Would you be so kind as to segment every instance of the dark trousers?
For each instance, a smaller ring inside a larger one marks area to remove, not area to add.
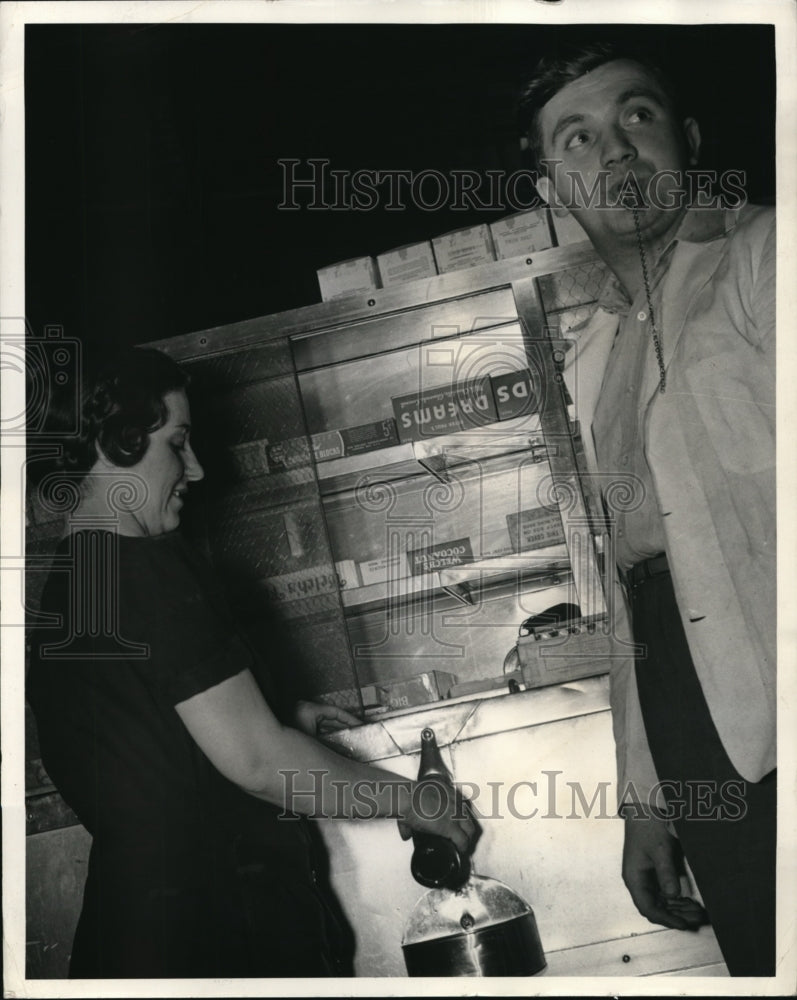
[[[776,774],[775,770],[756,783],[744,781],[731,763],[719,739],[689,652],[669,574],[665,571],[632,587],[631,598],[635,640],[647,648],[636,664],[636,678],[647,737],[659,780],[673,783],[664,792],[679,840],[696,880],[729,971],[734,976],[774,976],[775,932]]]

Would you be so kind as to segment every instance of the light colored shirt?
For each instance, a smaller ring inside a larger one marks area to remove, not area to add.
[[[659,372],[655,361],[643,366],[637,425],[658,505],[679,610],[697,674],[721,741],[735,767],[746,780],[758,781],[776,765],[776,680],[775,335],[775,210],[748,206],[738,211],[690,210],[679,230],[661,285],[660,329],[667,377],[666,393],[658,392]],[[632,661],[627,657],[611,667],[612,704],[620,787],[632,780],[640,794],[657,782],[645,736]],[[618,317],[599,307],[590,321],[570,334],[577,342],[565,374],[583,425],[592,427],[619,324]],[[586,449],[602,487],[607,483],[594,450]]]

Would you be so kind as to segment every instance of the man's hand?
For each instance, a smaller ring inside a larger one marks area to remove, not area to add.
[[[361,720],[343,709],[330,705],[301,700],[297,704],[294,711],[294,723],[295,727],[309,736],[316,737],[342,729],[362,725]]]
[[[683,869],[681,849],[677,839],[670,834],[663,822],[655,818],[636,818],[626,817],[622,872],[623,879],[638,911],[651,922],[682,930],[695,930],[707,921],[706,911],[695,901],[681,895],[680,874]]]

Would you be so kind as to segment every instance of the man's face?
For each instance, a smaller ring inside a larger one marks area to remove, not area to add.
[[[631,61],[618,60],[602,65],[562,88],[542,109],[539,120],[544,159],[557,162],[550,170],[557,201],[569,209],[596,245],[607,247],[635,239],[633,212],[618,200],[623,189],[628,190],[628,175],[633,172],[648,205],[638,212],[641,229],[649,241],[666,234],[677,222],[686,203],[681,172],[696,159],[700,136],[695,121],[678,122],[663,88],[644,67]]]

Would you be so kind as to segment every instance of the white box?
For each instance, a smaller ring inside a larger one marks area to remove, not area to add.
[[[484,224],[455,231],[433,238],[432,243],[439,274],[480,265],[495,260],[495,253],[489,226]]]
[[[372,257],[359,257],[340,262],[318,269],[317,273],[322,300],[327,301],[340,297],[371,291],[381,287],[376,263]]]
[[[386,557],[360,562],[358,566],[361,581],[363,586],[367,586],[371,584],[384,583],[389,579],[396,580],[408,577],[409,573],[407,559],[405,553],[401,553],[391,559]]]
[[[517,213],[498,220],[490,225],[490,229],[494,245],[496,258],[500,260],[520,256],[549,248],[553,245],[553,241],[547,208],[543,207],[538,209]]]
[[[434,276],[438,273],[431,242],[427,241],[400,247],[378,255],[377,259],[378,269],[383,287]]]
[[[556,242],[556,246],[564,246],[570,244],[583,243],[581,242],[590,241],[585,231],[571,214],[559,215],[556,211],[552,210],[550,214],[552,221]]]

